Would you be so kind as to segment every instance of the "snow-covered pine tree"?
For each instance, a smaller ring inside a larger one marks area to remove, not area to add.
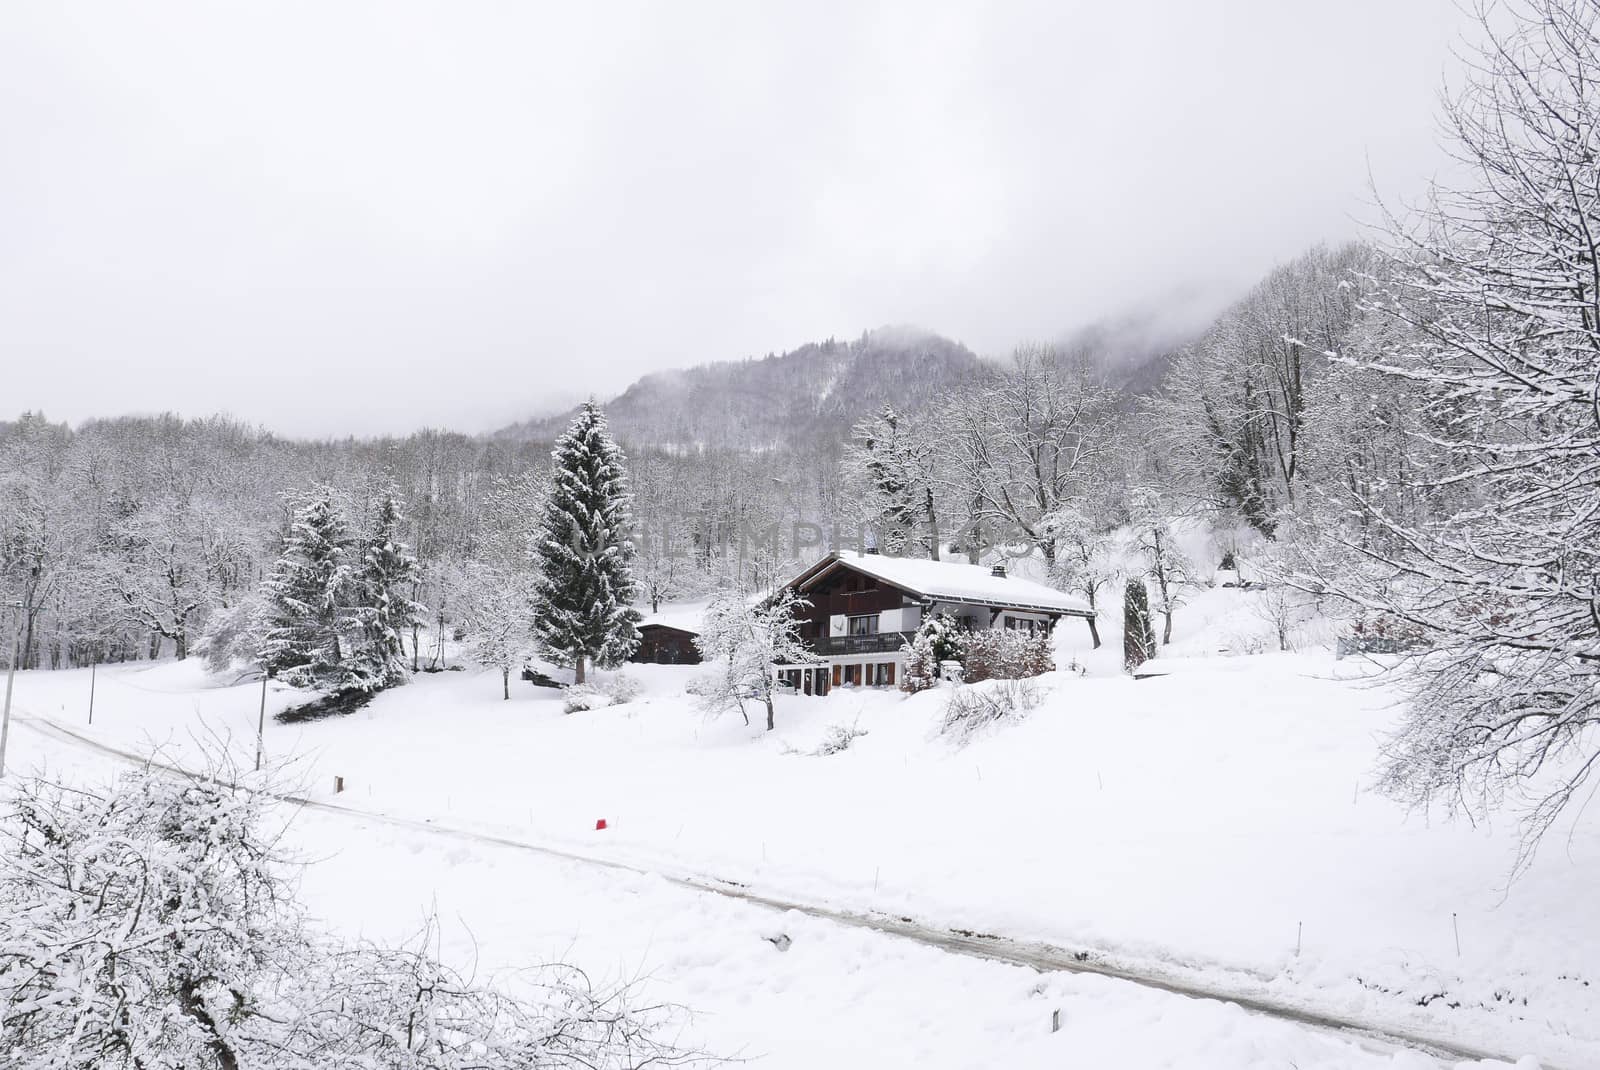
[[[536,537],[534,554],[539,571],[534,596],[534,635],[541,649],[556,663],[573,666],[576,683],[584,683],[588,665],[609,669],[625,660],[637,646],[639,613],[630,606],[635,593],[632,572],[633,547],[629,537],[630,504],[623,453],[608,433],[603,411],[593,401],[587,403],[555,445],[549,493]]]
[[[358,602],[353,611],[361,626],[358,641],[350,654],[351,670],[366,681],[364,690],[376,690],[406,682],[403,634],[421,620],[424,607],[410,599],[406,592],[415,587],[419,574],[418,564],[409,546],[398,537],[404,522],[394,491],[390,489],[379,498],[371,531],[366,538],[360,562],[357,567],[352,592]]]
[[[939,613],[924,618],[910,642],[901,647],[906,660],[901,689],[912,692],[921,691],[935,686],[940,680],[943,663],[947,661],[962,661],[964,653],[961,630],[955,620],[947,614]]]
[[[295,685],[346,690],[361,687],[359,676],[351,673],[348,661],[351,622],[348,613],[354,576],[349,527],[332,488],[320,484],[297,510],[279,556],[262,586],[262,611],[260,660],[268,673]]]

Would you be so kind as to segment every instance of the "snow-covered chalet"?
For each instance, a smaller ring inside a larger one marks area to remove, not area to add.
[[[1005,565],[989,566],[882,555],[871,552],[832,552],[788,584],[811,603],[802,612],[801,637],[821,661],[809,666],[774,666],[779,680],[806,694],[823,695],[838,687],[895,687],[904,670],[903,645],[912,637],[923,619],[935,614],[947,614],[969,630],[996,629],[1051,630],[1062,617],[1092,618],[1094,613],[1084,600],[1007,572]]]

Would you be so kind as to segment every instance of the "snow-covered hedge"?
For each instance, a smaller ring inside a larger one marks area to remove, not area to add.
[[[976,683],[991,679],[1016,680],[1037,676],[1055,669],[1050,637],[1047,633],[1001,630],[982,630],[963,634],[962,639],[963,679],[968,683]]]
[[[938,733],[960,744],[970,741],[974,736],[995,725],[1019,722],[1041,703],[1041,695],[1037,684],[1032,679],[1004,679],[977,685],[964,684],[952,691],[945,707]]]

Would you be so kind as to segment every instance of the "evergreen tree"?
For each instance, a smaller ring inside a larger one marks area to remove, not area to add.
[[[584,683],[588,664],[607,669],[624,661],[638,645],[637,623],[641,616],[630,604],[635,594],[632,573],[633,546],[629,539],[630,505],[623,454],[608,433],[604,415],[596,403],[588,402],[554,447],[551,484],[534,545],[539,572],[534,599],[536,641],[551,660],[574,667],[576,683]]]
[[[357,677],[349,671],[349,607],[354,579],[348,526],[331,487],[315,487],[309,500],[297,509],[280,554],[263,585],[260,659],[267,672],[297,686],[326,687],[343,690],[361,686]]]
[[[915,692],[933,687],[940,681],[942,664],[947,661],[962,661],[964,654],[961,631],[955,620],[946,614],[941,613],[929,616],[923,619],[911,641],[901,647],[906,659],[902,685],[903,690]]]
[[[1127,581],[1124,603],[1124,654],[1125,668],[1131,673],[1155,654],[1155,640],[1151,621],[1148,594],[1143,579],[1135,577]]]
[[[381,499],[359,564],[352,593],[358,601],[353,613],[361,624],[359,644],[351,653],[351,670],[364,680],[363,690],[375,690],[405,682],[407,674],[404,658],[403,632],[419,623],[424,608],[405,595],[406,588],[414,587],[419,578],[418,562],[407,545],[398,537],[404,520],[392,488]]]

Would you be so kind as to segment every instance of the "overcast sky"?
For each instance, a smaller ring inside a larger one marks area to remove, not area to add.
[[[1414,194],[1441,164],[1432,115],[1450,47],[1465,27],[1452,0],[1319,0],[847,4],[495,2],[109,3],[10,0],[0,17],[0,413],[40,408],[57,420],[172,409],[193,416],[222,410],[294,435],[404,431],[425,424],[480,431],[590,392],[606,397],[645,371],[764,353],[887,323],[923,324],[989,355],[1179,293],[1229,293],[1312,242],[1353,236],[1368,209],[1368,164],[1385,194]]]

